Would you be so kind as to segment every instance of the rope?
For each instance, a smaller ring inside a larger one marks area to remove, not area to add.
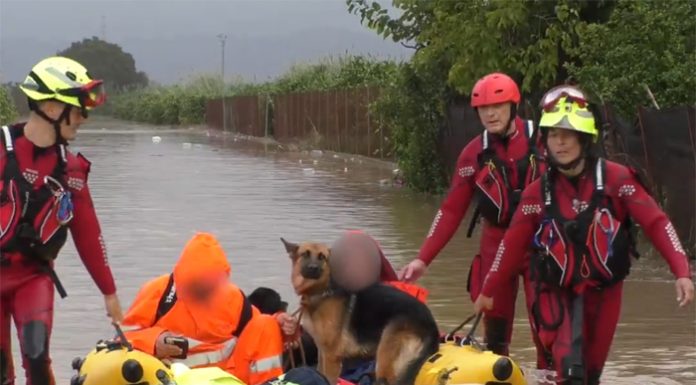
[[[306,354],[304,348],[304,346],[301,340],[301,330],[298,334],[299,336],[298,340],[299,342],[299,348],[302,361],[302,366],[307,366]],[[286,350],[289,356],[291,369],[297,368],[293,351],[292,345],[288,343]],[[304,314],[302,306],[300,306],[296,311],[291,314],[292,318],[297,316],[297,321],[298,327],[301,323],[302,315]]]

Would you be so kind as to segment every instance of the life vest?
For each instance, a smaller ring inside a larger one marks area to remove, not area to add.
[[[428,290],[420,286],[400,281],[387,281],[386,284],[398,289],[414,297],[423,303],[426,303],[427,299],[429,293]]]
[[[543,177],[541,185],[544,202],[543,220],[534,237],[534,252],[535,279],[555,287],[570,288],[580,294],[587,288],[601,288],[622,280],[628,275],[631,263],[630,256],[633,252],[634,242],[630,229],[632,225],[630,220],[619,221],[616,217],[610,200],[605,193],[605,162],[600,157],[595,164],[595,187],[588,207],[576,215],[575,219],[569,219],[562,216],[555,198],[553,178],[548,172]]]
[[[25,178],[21,171],[15,151],[12,130],[6,126],[2,126],[2,139],[5,156],[5,163],[0,191],[0,251],[5,252],[17,251],[27,257],[43,262],[54,260],[67,239],[68,225],[73,217],[71,194],[64,186],[64,176],[66,172],[67,156],[65,145],[57,145],[58,159],[51,175],[45,177],[40,187],[35,189],[33,184]]]
[[[495,149],[491,148],[489,134],[485,130],[481,136],[482,149],[478,157],[479,171],[475,181],[478,198],[478,205],[467,234],[470,238],[479,215],[483,217],[488,222],[499,227],[507,227],[519,203],[522,190],[539,176],[538,165],[538,157],[535,142],[535,130],[532,120],[527,120],[526,125],[525,135],[527,139],[527,154],[515,162],[518,182],[516,186],[511,186],[509,167],[496,154]]]
[[[242,310],[238,324],[229,339],[222,343],[218,344],[210,344],[191,338],[186,338],[190,353],[185,357],[174,359],[173,362],[181,363],[191,367],[215,364],[219,362],[227,360],[234,350],[241,334],[253,315],[253,311],[251,303],[246,296],[242,292],[243,303]],[[178,299],[173,274],[170,274],[167,285],[158,303],[155,315],[155,324],[169,312],[174,306]]]

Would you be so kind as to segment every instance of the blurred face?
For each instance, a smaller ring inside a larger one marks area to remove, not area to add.
[[[347,254],[345,260],[350,262],[348,263],[343,263],[339,274],[347,289],[358,290],[365,288],[375,283],[375,279],[374,275],[375,269],[375,262],[374,257],[363,250],[355,249],[348,256]]]
[[[368,287],[378,282],[381,265],[378,248],[369,238],[357,237],[349,237],[346,241],[332,247],[332,276],[338,285],[351,291],[358,291]]]
[[[212,274],[208,276],[197,278],[186,284],[181,290],[182,296],[191,301],[203,304],[207,302],[214,295],[218,289],[224,285],[227,280],[226,274],[222,273],[215,274]]]
[[[550,154],[558,164],[563,165],[569,164],[579,158],[582,153],[582,146],[580,142],[580,138],[577,132],[570,130],[558,128],[550,128],[547,137],[547,147]]]
[[[477,108],[479,117],[486,130],[491,134],[503,135],[507,132],[510,126],[511,103],[510,102],[496,104],[483,106]]]

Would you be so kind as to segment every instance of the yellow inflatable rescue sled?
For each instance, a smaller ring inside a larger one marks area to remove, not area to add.
[[[70,385],[213,385],[245,385],[241,380],[219,368],[213,367],[191,369],[180,363],[174,363],[170,368],[157,358],[141,351],[134,350],[128,342],[118,326],[114,325],[119,336],[118,340],[99,341],[95,349],[82,358],[78,357],[73,360],[72,366],[78,373],[72,377]]]
[[[73,369],[79,372],[71,378],[70,385],[111,385],[146,384],[153,385],[175,385],[174,377],[171,371],[160,360],[146,353],[130,349],[120,342],[116,341],[100,341],[95,349],[82,358],[75,358],[72,363]]]
[[[439,351],[428,359],[422,367],[415,381],[415,385],[466,385],[470,384],[501,385],[526,385],[524,374],[517,364],[508,357],[497,355],[490,351],[483,351],[476,347],[469,345],[462,346],[454,342],[448,342],[440,345]]]
[[[432,356],[422,365],[414,385],[527,385],[524,374],[520,367],[509,357],[498,355],[490,351],[485,351],[474,337],[474,331],[480,319],[479,315],[471,330],[465,338],[455,336],[455,333],[475,317],[472,316],[444,338],[445,342],[441,344],[438,352]]]

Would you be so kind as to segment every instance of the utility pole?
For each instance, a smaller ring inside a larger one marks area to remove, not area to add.
[[[217,37],[219,39],[221,46],[221,80],[222,94],[221,92],[222,97],[221,101],[222,105],[223,125],[223,131],[226,131],[227,116],[226,112],[225,93],[225,46],[227,35],[225,34],[218,34]]]
[[[106,16],[102,15],[101,18],[101,39],[102,41],[106,41]]]

